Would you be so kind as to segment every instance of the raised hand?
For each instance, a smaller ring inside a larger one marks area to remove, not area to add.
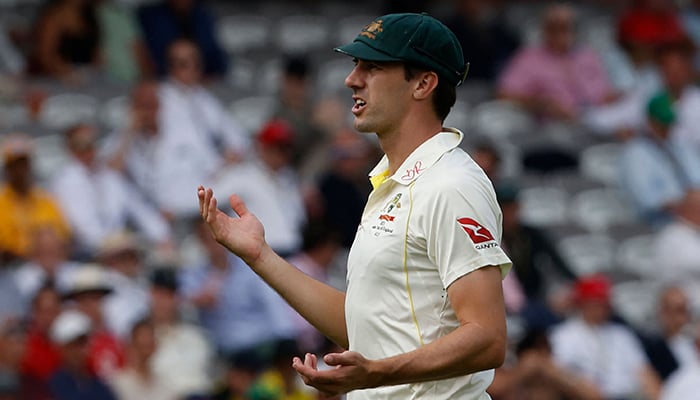
[[[264,238],[264,228],[260,222],[247,208],[242,200],[237,195],[230,195],[229,200],[230,206],[239,218],[231,217],[217,208],[217,202],[212,189],[199,186],[198,195],[201,217],[206,223],[215,239],[250,265],[259,258],[266,244]]]

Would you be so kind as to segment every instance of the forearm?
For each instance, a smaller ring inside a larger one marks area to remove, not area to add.
[[[379,381],[377,386],[391,385],[451,378],[498,367],[503,363],[505,351],[505,338],[476,323],[467,323],[445,336],[431,343],[410,352],[384,359],[375,362],[376,372]]]
[[[335,343],[344,348],[348,349],[348,341],[344,307],[345,307],[345,294],[329,285],[315,280],[287,262],[273,251],[269,246],[265,245],[257,259],[249,263],[252,269],[287,301],[289,305],[302,315],[310,323]]]

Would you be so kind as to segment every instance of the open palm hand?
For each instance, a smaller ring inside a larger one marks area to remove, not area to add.
[[[217,201],[211,188],[206,189],[201,186],[197,189],[201,216],[208,226],[214,238],[232,252],[249,264],[255,262],[260,255],[265,244],[263,225],[247,208],[243,201],[237,195],[230,195],[229,202],[231,207],[238,217],[231,217],[217,208]]]

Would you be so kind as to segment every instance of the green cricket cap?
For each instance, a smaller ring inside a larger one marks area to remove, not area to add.
[[[661,93],[651,98],[647,106],[647,114],[650,119],[655,121],[664,126],[670,126],[675,120],[675,114],[671,97],[668,93]]]
[[[379,17],[364,27],[352,43],[335,48],[335,51],[366,61],[387,62],[398,61],[426,68],[435,72],[441,78],[456,86],[460,85],[465,78],[468,70],[468,63],[465,63],[461,45],[453,32],[442,23],[433,17],[426,14],[401,13],[386,15]]]

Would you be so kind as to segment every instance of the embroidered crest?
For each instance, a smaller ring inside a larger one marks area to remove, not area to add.
[[[377,20],[372,22],[363,28],[359,36],[364,36],[372,39],[376,39],[377,34],[383,32],[382,24],[383,20]]]

